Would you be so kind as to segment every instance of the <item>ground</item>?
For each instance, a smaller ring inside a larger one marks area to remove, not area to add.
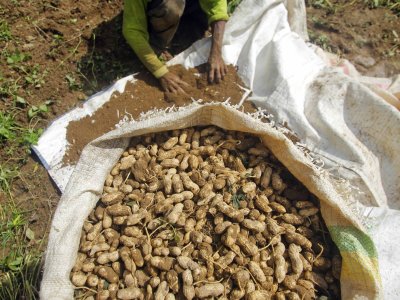
[[[0,242],[2,246],[0,254],[0,275],[3,283],[0,287],[0,299],[35,299],[40,275],[40,259],[45,248],[51,219],[58,202],[60,194],[36,156],[30,153],[29,147],[36,142],[43,130],[52,120],[78,105],[88,97],[123,76],[143,70],[142,66],[125,43],[121,33],[122,0],[63,0],[12,0],[8,1],[2,0],[0,4],[0,167]],[[399,17],[400,5],[398,1],[317,1],[307,1],[308,24],[311,41],[353,62],[362,74],[385,77],[400,73],[400,21]],[[179,42],[174,49],[176,53],[184,48]],[[185,31],[180,34],[185,40]],[[241,1],[233,0],[232,5]]]

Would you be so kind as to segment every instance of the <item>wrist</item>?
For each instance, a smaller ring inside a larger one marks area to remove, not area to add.
[[[158,79],[162,78],[165,75],[169,72],[167,67],[164,64],[163,66],[154,72],[153,73],[154,76]]]

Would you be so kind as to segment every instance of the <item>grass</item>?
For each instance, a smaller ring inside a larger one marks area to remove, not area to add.
[[[0,59],[4,62],[1,67],[4,74],[0,74],[0,159],[0,242],[1,246],[0,257],[0,299],[38,299],[38,292],[40,279],[41,261],[41,254],[38,249],[41,241],[36,239],[34,233],[29,227],[29,212],[23,211],[14,201],[12,185],[20,176],[20,168],[28,158],[31,146],[36,144],[43,130],[37,127],[38,122],[48,111],[48,107],[52,103],[47,101],[39,105],[32,105],[20,95],[30,95],[31,90],[40,88],[44,85],[47,72],[42,70],[39,65],[33,64],[31,55],[18,49],[19,45],[17,40],[13,36],[8,23],[3,18],[0,22]]]
[[[4,165],[0,165],[0,197],[5,194],[6,200],[0,207],[0,241],[1,245],[0,260],[0,299],[38,299],[38,293],[40,282],[41,258],[41,253],[36,249],[31,247],[32,243],[40,244],[42,241],[36,241],[33,231],[28,227],[27,216],[27,212],[21,211],[14,201],[11,191],[11,187],[13,180],[19,176],[19,171],[8,166]]]
[[[0,20],[0,41],[8,41],[12,39],[12,35],[8,24],[5,20]]]
[[[13,272],[9,272],[4,275],[1,279],[0,284],[0,299],[18,300],[19,299],[39,299],[38,295],[39,291],[41,272],[41,259],[39,256],[35,256],[28,254],[22,259],[17,271]]]
[[[339,9],[343,9],[348,7],[356,3],[356,0],[348,1],[344,4],[338,4],[333,1],[325,0],[312,0],[307,2],[313,6],[313,7],[327,10],[330,13],[335,13]],[[372,8],[380,8],[378,7],[386,8],[392,10],[395,14],[400,15],[400,0],[362,0],[366,5]]]
[[[380,7],[384,7],[388,8],[397,14],[400,14],[400,1],[398,0],[365,0],[369,6],[375,8]]]

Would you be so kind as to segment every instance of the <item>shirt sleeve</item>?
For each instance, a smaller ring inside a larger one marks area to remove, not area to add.
[[[149,35],[147,27],[147,15],[146,17],[147,0],[124,0],[123,25],[123,35],[130,46],[144,65],[156,78],[160,78],[168,72],[168,70],[164,63],[160,61],[149,44]]]
[[[208,23],[210,24],[216,21],[220,21],[223,20],[225,21],[229,19],[228,13],[227,10],[227,0],[200,0],[200,5],[202,9],[206,14],[208,19]]]

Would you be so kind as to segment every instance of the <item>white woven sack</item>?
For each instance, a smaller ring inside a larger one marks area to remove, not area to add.
[[[331,179],[329,175],[313,164],[309,157],[281,132],[270,124],[264,123],[255,116],[248,115],[235,109],[227,104],[213,104],[201,105],[194,103],[188,107],[175,112],[164,113],[160,112],[141,121],[128,123],[117,129],[104,135],[86,146],[56,210],[51,228],[45,260],[45,266],[40,295],[42,299],[73,299],[73,287],[69,279],[70,273],[76,259],[80,240],[80,235],[84,221],[96,204],[102,192],[104,182],[107,175],[111,170],[128,144],[130,137],[148,133],[189,127],[199,125],[208,125],[213,124],[228,130],[234,130],[252,133],[260,137],[262,141],[272,152],[289,170],[296,177],[313,193],[322,200],[322,212],[324,217],[330,221],[333,217],[362,230],[362,226],[350,209],[346,205],[345,195],[341,195],[340,185]],[[360,284],[352,285],[348,283],[341,287],[348,291],[344,295],[351,297],[355,295],[370,297],[378,292],[375,285],[379,280],[379,275],[372,285]]]

